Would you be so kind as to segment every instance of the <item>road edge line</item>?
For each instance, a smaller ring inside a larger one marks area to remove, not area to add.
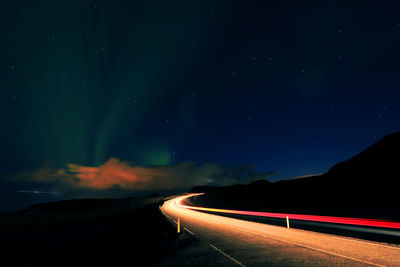
[[[375,266],[382,267],[386,267],[386,265],[382,265],[377,263],[373,263],[368,261],[366,261],[348,256],[325,250],[311,247],[306,245],[301,244],[285,240],[272,237],[267,235],[256,233],[249,232],[242,229],[241,231],[245,232],[259,236],[266,238],[269,238],[278,241],[285,242],[290,244],[299,246],[304,248],[313,250],[340,257],[363,263]]]
[[[195,235],[192,231],[185,227],[183,228],[188,232],[193,235]]]
[[[245,265],[229,255],[216,247],[214,245],[210,244],[209,243],[210,247],[211,247],[229,259],[240,266],[245,267],[246,267]]]

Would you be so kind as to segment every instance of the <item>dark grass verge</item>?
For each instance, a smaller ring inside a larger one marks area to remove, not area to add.
[[[176,233],[176,228],[160,213],[159,206],[162,202],[155,202],[147,205],[140,206],[118,213],[102,217],[68,220],[64,222],[50,223],[46,222],[30,225],[0,228],[1,261],[3,266],[151,266],[156,264],[176,253],[190,243],[191,239],[186,235]]]

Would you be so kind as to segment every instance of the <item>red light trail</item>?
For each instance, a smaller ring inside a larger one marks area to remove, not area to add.
[[[369,219],[359,218],[337,217],[330,216],[308,215],[299,214],[281,213],[262,212],[222,209],[209,208],[186,205],[181,203],[183,200],[196,195],[202,195],[200,194],[192,194],[182,197],[175,201],[175,204],[183,208],[194,210],[203,211],[207,211],[230,214],[245,215],[274,218],[286,218],[287,215],[290,219],[308,221],[320,222],[341,224],[352,225],[365,226],[385,228],[400,229],[400,223],[392,221],[386,220]]]

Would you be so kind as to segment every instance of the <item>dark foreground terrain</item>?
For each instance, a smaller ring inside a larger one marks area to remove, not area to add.
[[[176,228],[160,213],[159,206],[162,202],[163,197],[150,197],[141,199],[85,199],[71,200],[34,205],[19,213],[0,216],[0,241],[1,251],[0,266],[150,266],[158,263],[174,254],[192,241],[186,234],[177,235]]]
[[[400,159],[400,133],[394,133],[383,138],[359,154],[348,160],[335,165],[325,174],[311,177],[272,183],[264,180],[245,185],[237,185],[219,188],[215,187],[202,186],[193,188],[192,192],[206,192],[206,194],[193,198],[194,203],[204,206],[220,208],[292,213],[353,217],[384,219],[400,221],[400,212],[399,208],[400,200],[398,196],[399,190],[400,171],[399,167]]]

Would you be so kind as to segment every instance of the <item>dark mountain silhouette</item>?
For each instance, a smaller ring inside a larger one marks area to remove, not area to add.
[[[342,200],[340,203],[344,206],[348,205],[368,213],[368,210],[372,211],[385,217],[395,217],[400,220],[398,209],[399,200],[397,196],[398,192],[398,188],[400,155],[400,133],[395,133],[385,137],[349,160],[340,163],[332,167],[324,176],[325,183],[333,189],[327,192],[332,200],[334,196],[333,192],[338,192],[338,198]]]
[[[367,193],[385,193],[383,192],[377,192],[381,190],[386,191],[384,198],[391,197],[386,193],[397,191],[397,187],[400,176],[399,168],[400,166],[400,133],[396,133],[384,137],[378,142],[374,144],[359,154],[352,158],[336,165],[331,168],[326,175],[327,179],[331,179],[341,183],[346,183],[350,189],[358,188]]]
[[[193,190],[199,192],[202,188],[207,194],[195,198],[193,202],[218,207],[240,209],[263,210],[279,212],[301,213],[374,218],[400,220],[399,199],[397,195],[399,190],[398,183],[400,176],[400,132],[386,136],[357,155],[350,159],[335,165],[326,174],[272,183],[265,181],[258,181],[251,184],[217,188],[198,187]]]
[[[214,190],[216,190],[220,188],[216,186],[210,186],[202,185],[200,186],[195,186],[189,191],[192,193],[193,193],[210,192]]]

